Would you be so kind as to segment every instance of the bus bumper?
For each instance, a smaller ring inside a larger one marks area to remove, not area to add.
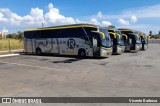
[[[142,44],[138,44],[140,45],[136,44],[136,50],[138,50],[142,49]]]
[[[101,47],[100,50],[100,56],[103,57],[107,57],[111,55],[112,53],[112,48],[107,48]]]
[[[129,52],[130,50],[130,45],[125,45],[125,52]]]
[[[118,54],[122,52],[122,48],[119,46],[117,46],[117,50],[116,50]]]
[[[145,44],[144,47],[145,50],[148,49],[148,44]]]
[[[121,46],[121,51],[124,52],[125,50],[125,46]]]
[[[136,53],[140,50],[140,45],[138,44],[136,44],[134,49],[130,51]]]
[[[116,49],[118,55],[119,54],[120,54],[124,52],[125,50],[125,46],[117,46],[117,51]]]
[[[139,45],[139,50],[143,49],[142,48],[142,44]]]
[[[148,47],[148,45],[147,44],[143,44],[142,47],[141,51],[142,50],[146,50]]]

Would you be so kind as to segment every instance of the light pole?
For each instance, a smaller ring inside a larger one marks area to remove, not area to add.
[[[6,36],[8,32],[8,30],[4,27],[2,31],[3,35],[4,33],[4,37],[6,40]]]
[[[5,40],[8,32],[8,30],[4,27],[2,31],[4,35]],[[9,38],[8,40],[7,38],[8,42],[9,54],[11,51],[10,42]]]
[[[42,22],[42,29],[44,27],[45,23],[46,22]]]

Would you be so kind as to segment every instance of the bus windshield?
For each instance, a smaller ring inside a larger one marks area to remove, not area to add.
[[[144,34],[144,41],[147,45],[148,41],[147,36],[148,35]]]
[[[141,43],[141,38],[138,34],[138,32],[134,32],[135,38],[136,38],[136,42],[137,44],[141,44],[142,42]]]
[[[136,31],[132,32],[135,34],[139,34],[140,33]]]
[[[102,46],[109,47],[111,47],[111,39],[109,35],[107,30],[105,29],[99,29],[99,31],[104,33],[105,37],[106,38],[102,38],[101,36],[102,43]]]
[[[124,39],[123,39],[121,31],[115,31],[116,33],[120,35],[120,40],[118,37],[118,44],[123,45],[124,45]]]
[[[136,38],[136,42],[139,44],[143,43],[141,41],[141,37],[139,36],[139,32],[137,31],[132,32],[135,34]]]

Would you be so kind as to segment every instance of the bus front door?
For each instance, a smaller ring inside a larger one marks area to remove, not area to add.
[[[100,51],[98,47],[98,40],[97,36],[93,36],[92,40],[93,44],[93,56],[99,56],[100,55]]]

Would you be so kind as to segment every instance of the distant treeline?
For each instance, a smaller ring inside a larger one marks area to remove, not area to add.
[[[150,38],[159,39],[160,39],[160,34],[154,34],[156,35],[151,35]]]
[[[15,39],[23,40],[24,37],[24,33],[19,31],[20,32],[9,34],[6,35],[6,38],[10,38]]]
[[[159,39],[160,39],[160,32],[159,30],[158,34],[152,34],[152,31],[150,31],[149,34],[150,38]]]

